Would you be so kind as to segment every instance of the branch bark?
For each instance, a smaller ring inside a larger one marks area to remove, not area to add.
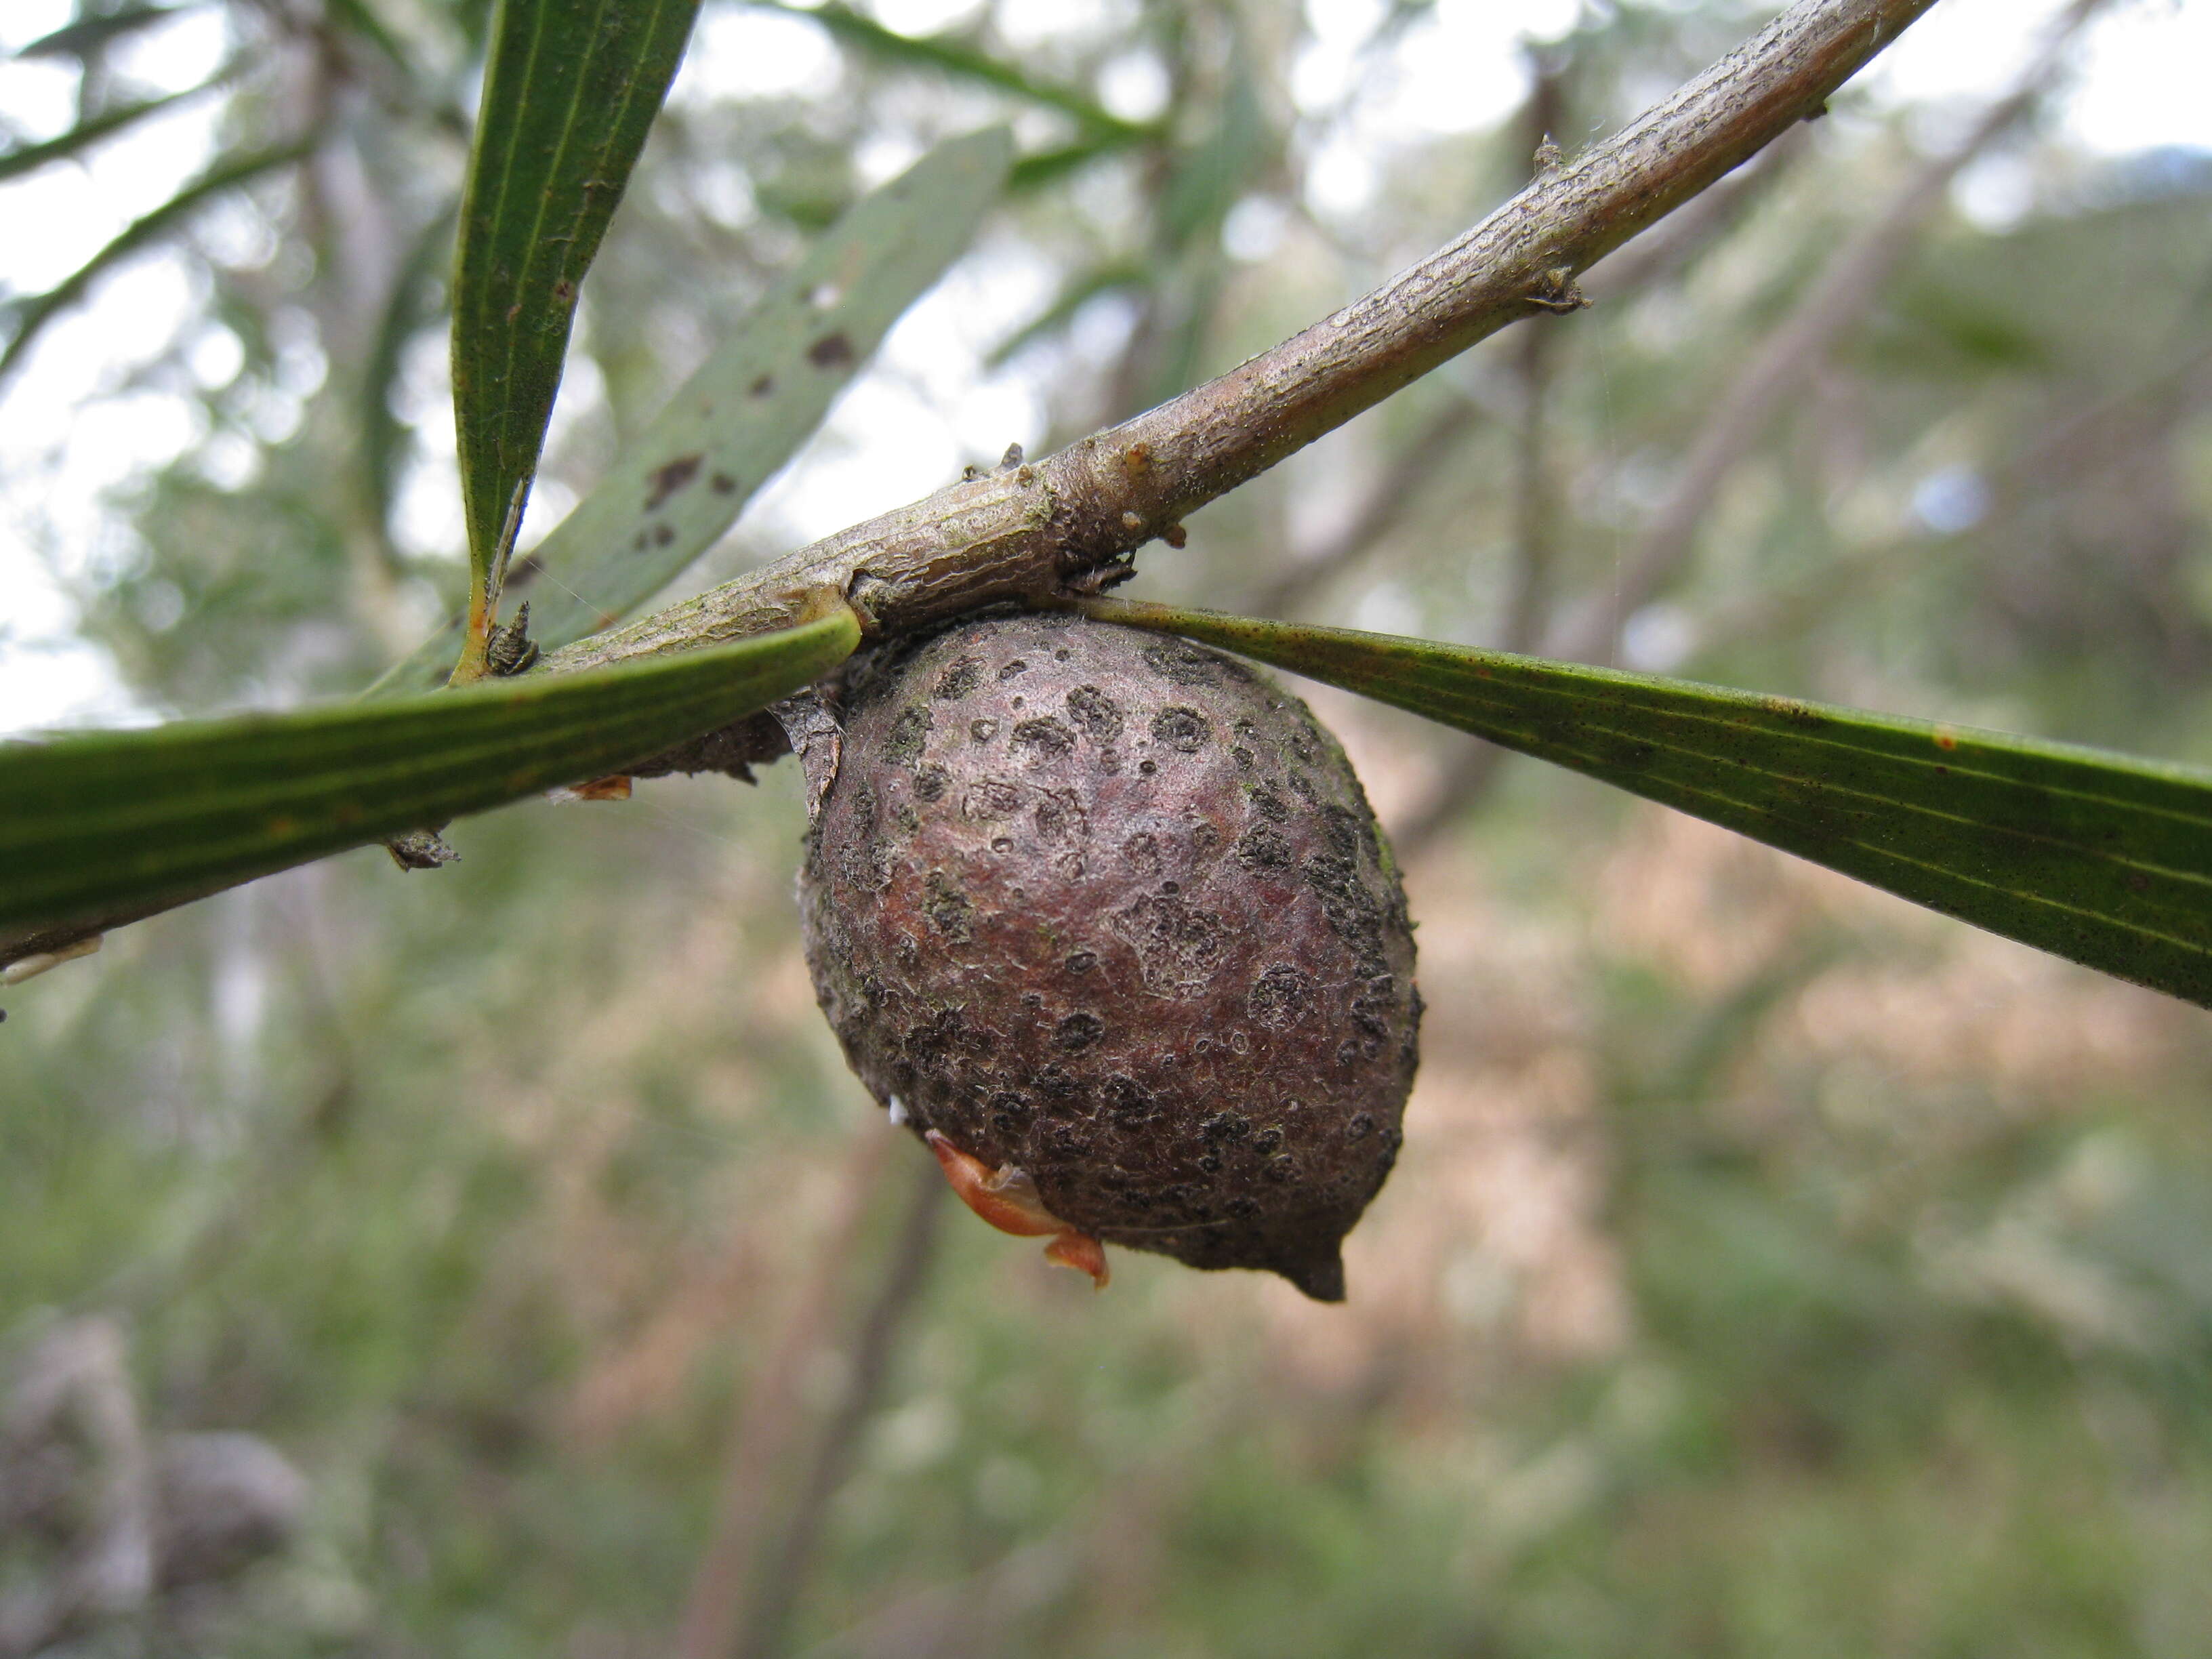
[[[1432,257],[1230,373],[1035,464],[1018,462],[850,528],[678,605],[548,654],[533,672],[574,672],[747,637],[800,621],[811,596],[827,587],[848,598],[870,638],[896,638],[990,604],[1055,602],[1098,591],[1128,574],[1135,550],[1155,538],[1179,544],[1183,519],[1511,322],[1582,306],[1577,275],[1738,167],[1798,122],[1820,114],[1830,95],[1936,2],[1933,0],[1798,0],[1748,40],[1614,136],[1539,179]],[[74,925],[0,934],[0,963],[15,961],[173,906],[163,903]]]

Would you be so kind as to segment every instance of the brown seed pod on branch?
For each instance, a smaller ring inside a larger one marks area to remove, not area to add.
[[[1418,1048],[1413,940],[1397,872],[1343,752],[1301,703],[1236,660],[1180,641],[1059,616],[971,620],[939,635],[864,677],[850,695],[841,766],[811,830],[802,890],[808,958],[822,1003],[861,1080],[933,1148],[988,1218],[1032,1235],[1059,1231],[1056,1259],[1077,1259],[1066,1240],[1101,1240],[1169,1255],[1195,1267],[1270,1269],[1322,1301],[1343,1297],[1340,1242],[1381,1186],[1395,1158]],[[1018,1192],[1022,1213],[995,1214]]]

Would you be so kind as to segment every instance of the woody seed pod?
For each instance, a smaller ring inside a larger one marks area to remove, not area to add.
[[[1410,927],[1395,867],[1343,752],[1301,703],[1234,659],[1181,641],[1061,617],[1021,616],[957,625],[879,667],[852,692],[840,769],[811,832],[802,893],[808,958],[818,995],[854,1069],[877,1098],[984,1165],[1025,1171],[1049,1215],[1081,1233],[1208,1267],[1273,1270],[1318,1300],[1342,1299],[1341,1239],[1379,1188],[1396,1157],[1420,1013]]]

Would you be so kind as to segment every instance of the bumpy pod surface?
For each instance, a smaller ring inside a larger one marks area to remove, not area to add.
[[[1393,1166],[1418,1052],[1413,939],[1397,871],[1343,752],[1301,702],[1230,658],[1173,638],[1063,617],[1031,616],[966,623],[880,666],[851,693],[842,764],[811,833],[802,894],[808,957],[819,998],[857,1073],[881,1103],[899,1102],[917,1133],[933,1128],[985,1164],[1022,1168],[1054,1216],[1101,1240],[1171,1255],[1194,1267],[1271,1269],[1322,1301],[1344,1296],[1340,1245]]]

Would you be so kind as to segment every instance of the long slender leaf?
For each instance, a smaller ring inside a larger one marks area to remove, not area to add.
[[[398,70],[411,78],[416,72],[410,55],[368,0],[332,0],[328,10],[334,21],[368,42]]]
[[[525,501],[559,383],[578,293],[681,58],[700,0],[504,0],[497,15],[465,196],[454,292],[453,354],[458,444],[472,570],[480,595],[488,584],[503,529]]]
[[[136,220],[57,287],[15,307],[15,330],[0,360],[0,382],[4,382],[46,323],[79,300],[99,276],[189,217],[208,201],[267,173],[298,161],[313,149],[313,141],[304,141],[240,156],[221,159],[210,170],[167,203]]]
[[[1103,599],[1084,606],[1099,618],[1182,634],[1395,705],[1707,819],[1972,924],[2203,1006],[2212,1006],[2212,771],[2021,737],[1642,675],[1343,629],[1299,626]]]
[[[1018,160],[1008,175],[1007,188],[1011,195],[1030,195],[1050,186],[1103,157],[1120,153],[1149,139],[1152,134],[1108,134],[1029,154]]]
[[[1153,127],[1115,116],[1078,89],[1034,77],[1021,69],[949,36],[920,37],[897,33],[836,0],[804,8],[781,0],[754,0],[760,7],[811,19],[843,42],[885,61],[905,67],[927,69],[985,85],[1072,117],[1088,131],[1134,142],[1155,136]]]
[[[601,774],[753,712],[806,684],[849,654],[860,638],[854,615],[841,604],[806,624],[724,647],[588,674],[521,676],[403,700],[58,738],[49,743],[0,745],[0,797],[10,804],[0,823],[0,923],[56,921],[222,879],[258,874]]]
[[[121,132],[144,119],[220,87],[234,77],[237,68],[229,66],[198,85],[161,96],[117,105],[90,117],[52,139],[21,145],[0,154],[0,182],[15,178],[58,161],[70,159],[100,141]]]
[[[1005,182],[1012,145],[1004,129],[991,129],[942,143],[904,173],[854,204],[697,370],[599,484],[540,544],[514,580],[532,577],[532,631],[545,647],[559,647],[608,625],[660,590],[722,536],[755,492],[812,434],[836,395],[867,360],[895,320],[965,248]],[[420,686],[451,657],[453,632],[449,627],[379,681],[379,691]]]
[[[1069,325],[1085,306],[1102,295],[1141,289],[1153,274],[1146,265],[1133,260],[1115,260],[1099,264],[1073,277],[1042,310],[994,348],[987,361],[990,368],[1000,368],[1028,347]]]
[[[27,44],[17,53],[18,58],[76,57],[82,59],[106,49],[127,35],[160,25],[197,9],[189,0],[185,3],[174,5],[136,5],[80,18]]]

